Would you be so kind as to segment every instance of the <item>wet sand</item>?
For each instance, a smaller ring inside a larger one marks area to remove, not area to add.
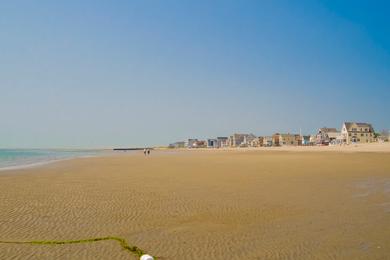
[[[159,151],[146,158],[143,154],[78,159],[56,163],[37,168],[0,172],[0,240],[24,241],[29,240],[67,240],[109,236],[123,237],[129,242],[162,259],[387,259],[390,255],[390,152],[330,152],[259,150],[232,150],[228,151]],[[137,259],[112,241],[102,241],[97,243],[66,245],[28,245],[0,244],[0,259]]]

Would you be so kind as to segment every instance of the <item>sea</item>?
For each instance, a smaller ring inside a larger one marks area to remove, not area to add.
[[[0,149],[0,170],[6,170],[24,168],[32,167],[41,165],[57,161],[75,158],[86,157],[93,157],[101,155],[108,152],[107,151],[99,150],[71,150],[41,149]]]

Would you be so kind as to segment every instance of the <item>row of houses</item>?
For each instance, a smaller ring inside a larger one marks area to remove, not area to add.
[[[213,148],[236,147],[258,147],[281,146],[298,146],[321,145],[338,145],[360,143],[371,143],[379,140],[371,124],[367,123],[344,122],[340,131],[335,128],[324,127],[320,128],[316,134],[310,135],[276,133],[271,136],[256,136],[253,134],[244,134],[236,133],[228,137],[219,137],[205,140],[189,139],[186,141],[178,142],[168,145],[172,148]],[[383,139],[383,141],[389,141],[388,137]]]
[[[375,141],[377,137],[373,128],[371,124],[366,123],[346,122],[342,124],[341,131],[339,131],[335,128],[320,128],[316,139],[316,144],[321,145],[332,145],[342,144],[365,143],[371,143]]]
[[[173,143],[168,146],[171,148],[214,148],[229,147],[228,141],[228,137],[218,137],[214,139],[201,140],[195,139],[189,139],[186,141],[182,141]]]

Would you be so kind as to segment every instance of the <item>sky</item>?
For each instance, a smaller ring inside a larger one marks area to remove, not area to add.
[[[88,148],[139,147],[165,144],[190,138],[204,138],[229,135],[235,132],[268,135],[276,132],[313,134],[323,126],[340,128],[344,121],[370,122],[378,132],[390,127],[390,1],[259,1],[205,0],[75,1],[28,1],[10,0],[0,2],[0,148]]]

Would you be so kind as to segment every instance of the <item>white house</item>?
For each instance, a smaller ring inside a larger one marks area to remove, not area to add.
[[[197,141],[198,143],[198,139],[188,139],[188,143],[187,144],[188,146],[186,147],[191,148],[195,148],[196,146]]]
[[[210,148],[218,148],[218,140],[216,139],[207,139],[207,147]]]

